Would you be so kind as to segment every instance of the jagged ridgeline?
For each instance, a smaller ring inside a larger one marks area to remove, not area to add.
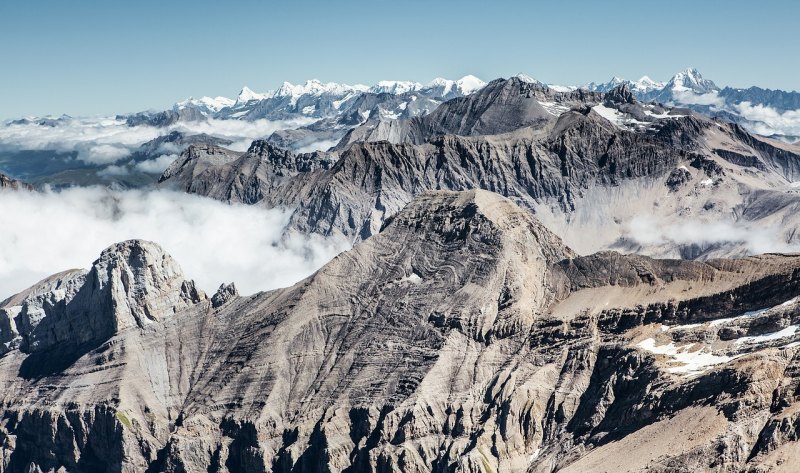
[[[315,96],[315,125],[276,132],[239,153],[211,136],[171,134],[142,146],[140,160],[165,146],[189,145],[159,178],[159,186],[233,203],[292,210],[285,238],[299,232],[350,243],[353,247],[292,287],[242,297],[231,283],[208,297],[157,244],[136,239],[109,246],[88,269],[60,272],[0,303],[0,379],[3,383],[0,431],[0,471],[300,472],[796,471],[800,404],[800,255],[773,253],[760,256],[745,237],[658,238],[659,230],[690,224],[704,228],[756,228],[788,247],[797,242],[800,147],[747,132],[737,124],[661,103],[659,93],[679,87],[723,93],[691,69],[667,85],[644,80],[568,91],[519,77],[482,84],[468,79],[421,89],[397,83],[373,90],[342,90],[351,113],[338,114],[336,100]],[[128,117],[134,126],[213,117],[281,118],[311,106],[288,85],[268,98],[244,89],[238,101],[208,99],[163,114]],[[328,152],[301,153],[284,148],[320,138],[338,141]],[[0,176],[5,193],[30,187]]]
[[[263,140],[255,141],[245,154],[211,145],[191,146],[161,176],[160,185],[225,201],[294,209],[288,229],[352,242],[373,236],[385,221],[422,192],[439,189],[462,190],[481,188],[502,194],[532,213],[581,253],[612,249],[664,257],[703,258],[752,254],[755,250],[750,242],[717,234],[706,241],[673,241],[640,237],[630,222],[647,216],[646,227],[668,228],[690,222],[696,227],[732,226],[770,228],[777,246],[796,243],[799,195],[793,183],[800,178],[800,147],[751,134],[740,126],[677,108],[638,101],[625,83],[606,93],[584,91],[558,92],[539,83],[514,78],[494,81],[472,94],[447,101],[428,115],[388,121],[369,121],[348,133],[332,151],[294,154]]]
[[[0,362],[3,384],[3,421],[0,432],[3,471],[597,471],[740,471],[790,467],[796,445],[798,368],[796,334],[800,316],[800,256],[774,255],[702,262],[652,259],[609,252],[580,257],[526,210],[493,192],[471,190],[422,192],[374,234],[292,287],[244,297],[227,285],[208,299],[155,243],[133,240],[108,247],[90,269],[59,273],[0,304],[4,352]]]

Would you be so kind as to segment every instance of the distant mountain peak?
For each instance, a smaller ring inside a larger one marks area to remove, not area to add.
[[[691,90],[695,92],[705,93],[717,90],[720,90],[713,81],[705,79],[703,77],[699,70],[693,67],[690,67],[675,74],[666,85],[669,89],[676,91],[687,90]]]
[[[240,105],[252,101],[262,100],[270,96],[270,94],[263,94],[257,93],[252,90],[248,87],[244,86],[238,95],[236,100],[236,104]]]

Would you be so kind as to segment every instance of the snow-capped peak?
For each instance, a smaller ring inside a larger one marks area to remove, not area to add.
[[[229,98],[220,96],[213,98],[206,96],[204,96],[198,99],[191,97],[185,100],[176,103],[173,108],[176,110],[181,110],[187,108],[194,108],[206,113],[215,113],[226,107],[232,106],[235,102],[235,101]]]
[[[659,82],[655,81],[648,76],[644,74],[639,80],[635,81],[630,84],[634,91],[642,93],[646,93],[655,90],[661,89],[667,84],[664,82]]]
[[[370,92],[379,93],[401,94],[419,90],[423,88],[423,85],[417,82],[407,81],[395,81],[387,80],[385,81],[380,81],[375,85],[370,88]]]
[[[540,81],[526,74],[522,73],[519,73],[512,77],[514,77],[524,82],[529,83],[539,83]]]
[[[329,94],[340,96],[345,95],[351,92],[364,92],[369,88],[362,85],[353,85],[341,84],[332,82],[324,83],[317,79],[307,80],[304,84],[294,85],[288,82],[284,82],[275,95],[280,96],[297,97],[305,95],[320,96],[318,95]]]
[[[482,88],[486,85],[486,82],[473,75],[467,75],[456,81],[456,85],[457,87],[463,95],[468,95]]]
[[[244,86],[237,97],[236,102],[237,105],[241,105],[251,101],[263,100],[268,98],[272,95],[269,93],[264,94],[253,92],[248,86]]]
[[[689,68],[679,72],[673,76],[667,84],[668,88],[674,91],[693,90],[691,91],[703,93],[720,89],[711,81],[704,79],[700,73],[696,68]]]

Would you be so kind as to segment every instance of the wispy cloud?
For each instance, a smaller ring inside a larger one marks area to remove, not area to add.
[[[750,254],[758,254],[770,252],[793,252],[800,251],[800,246],[796,243],[788,243],[779,228],[761,224],[752,224],[745,222],[732,222],[720,221],[706,222],[690,218],[686,218],[674,223],[665,223],[655,218],[647,216],[639,216],[630,220],[625,227],[625,236],[645,246],[670,244],[689,245],[740,244]]]
[[[286,241],[280,239],[289,216],[288,212],[241,205],[230,205],[206,198],[170,191],[115,191],[94,187],[42,193],[16,192],[0,192],[0,213],[3,217],[4,228],[0,235],[0,300],[27,287],[46,276],[65,269],[89,266],[107,246],[126,239],[141,238],[159,243],[181,264],[187,277],[195,279],[204,290],[213,292],[220,283],[234,281],[243,293],[288,286],[313,272],[344,248],[313,237],[295,236]]]
[[[718,108],[724,107],[725,103],[724,98],[720,97],[716,91],[703,94],[698,94],[690,90],[675,90],[673,93],[673,97],[677,103],[681,104],[700,105],[706,105]]]
[[[749,102],[742,102],[734,106],[735,110],[742,116],[751,122],[750,128],[755,132],[759,134],[766,135],[778,134],[792,136],[800,136],[800,110],[792,110],[781,112],[771,107],[763,105],[753,105]]]

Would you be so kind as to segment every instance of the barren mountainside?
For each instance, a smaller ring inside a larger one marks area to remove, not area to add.
[[[2,320],[15,323],[22,341],[0,358],[4,419],[0,436],[3,471],[387,471],[689,471],[791,471],[797,416],[799,257],[775,254],[742,259],[701,262],[653,259],[608,252],[579,257],[525,210],[496,194],[484,191],[422,193],[374,234],[293,287],[242,297],[229,285],[210,298],[194,289],[175,262],[152,242],[128,241],[106,249],[88,272],[64,272],[3,303]]]

